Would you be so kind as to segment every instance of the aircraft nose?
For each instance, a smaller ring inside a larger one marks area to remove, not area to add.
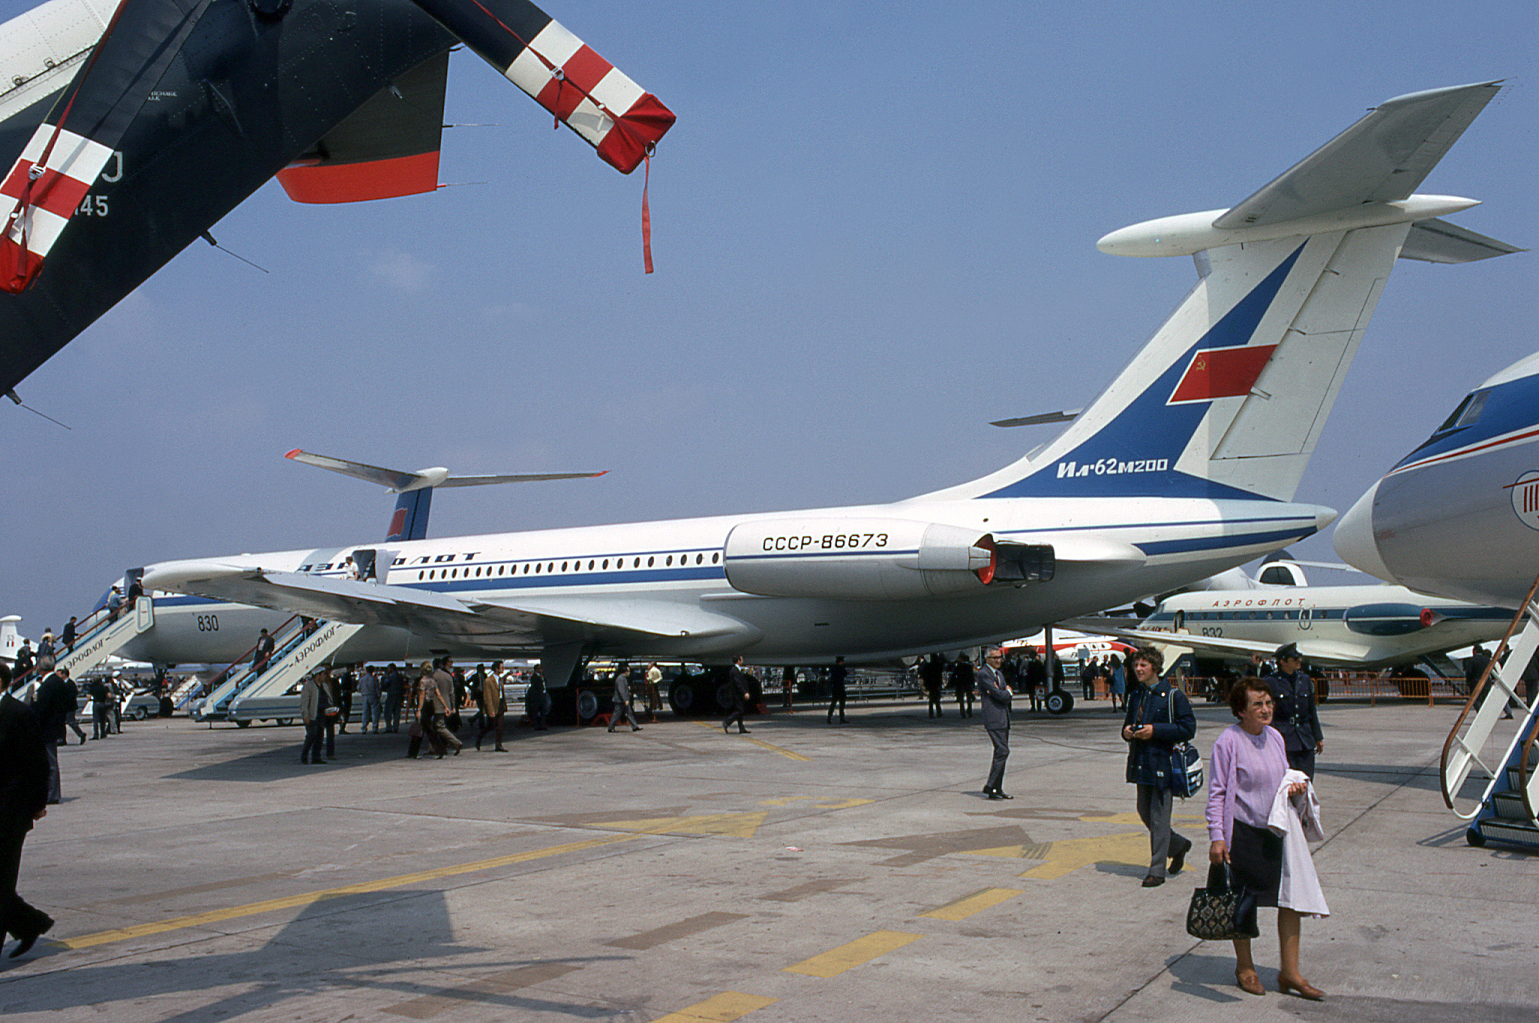
[[[1373,531],[1373,507],[1379,484],[1375,483],[1342,517],[1333,534],[1333,545],[1338,555],[1347,563],[1365,572],[1387,581],[1396,581],[1381,557]]]

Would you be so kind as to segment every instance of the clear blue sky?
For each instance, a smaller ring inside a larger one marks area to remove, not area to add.
[[[1093,248],[1102,233],[1143,219],[1234,204],[1388,97],[1422,89],[1505,77],[1510,83],[1421,188],[1485,200],[1455,221],[1518,245],[1536,247],[1539,4],[1495,1],[1456,13],[1445,4],[913,4],[549,3],[550,12],[679,114],[652,167],[655,275],[640,272],[641,173],[624,178],[468,51],[454,55],[447,119],[497,124],[446,132],[441,180],[472,183],[420,197],[337,207],[301,207],[271,183],[212,230],[220,243],[272,271],[264,275],[202,244],[188,250],[20,386],[24,400],[73,426],[69,433],[5,403],[0,428],[10,496],[0,517],[0,614],[21,613],[29,636],[85,610],[124,568],[162,560],[380,538],[393,500],[371,486],[284,461],[292,447],[407,469],[441,464],[464,473],[612,469],[601,480],[442,492],[435,497],[434,535],[897,499],[983,474],[1051,437],[1052,427],[996,430],[988,420],[1086,404],[1195,282],[1191,260],[1120,260]],[[1400,262],[1297,497],[1343,509],[1436,425],[1470,386],[1536,348],[1537,254],[1460,266]],[[1327,532],[1295,553],[1335,561]],[[5,18],[30,5],[5,0]]]

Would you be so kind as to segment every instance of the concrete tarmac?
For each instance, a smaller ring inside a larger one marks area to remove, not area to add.
[[[510,732],[508,750],[408,761],[405,735],[340,735],[332,764],[301,767],[299,728],[202,726],[183,719],[124,724],[124,734],[59,751],[66,800],[40,822],[25,846],[20,891],[58,923],[26,958],[0,960],[0,1013],[7,1021],[418,1020],[852,1021],[967,1020],[1531,1020],[1539,992],[1533,964],[1539,860],[1499,847],[1471,848],[1437,792],[1437,755],[1456,710],[1446,705],[1329,703],[1320,711],[1327,737],[1317,779],[1327,836],[1314,855],[1332,916],[1304,922],[1302,970],[1329,998],[1317,1004],[1275,992],[1277,945],[1268,909],[1255,954],[1267,995],[1253,998],[1234,986],[1232,948],[1185,934],[1186,901],[1206,876],[1201,799],[1176,804],[1177,829],[1197,842],[1197,862],[1162,887],[1143,890],[1149,844],[1134,812],[1115,715],[1105,703],[1080,704],[1066,719],[1017,713],[1004,802],[980,795],[991,749],[977,718],[928,720],[922,702],[853,707],[849,725],[829,727],[820,708],[749,719],[750,735],[724,735],[718,723],[667,717],[635,734],[592,728]],[[1198,707],[1203,753],[1231,719],[1225,706]]]

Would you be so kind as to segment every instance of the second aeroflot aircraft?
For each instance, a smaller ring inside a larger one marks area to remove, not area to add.
[[[994,641],[1215,574],[1316,532],[1335,517],[1331,509],[1292,502],[1296,487],[1397,256],[1458,263],[1511,249],[1433,218],[1469,207],[1474,200],[1410,194],[1500,87],[1486,82],[1390,99],[1235,208],[1149,222],[1106,235],[1102,250],[1133,255],[1195,255],[1201,279],[1182,304],[1095,402],[1046,447],[983,478],[897,503],[496,534],[159,563],[144,570],[145,587],[271,608],[428,637],[440,649],[477,657],[538,652],[552,683],[560,685],[580,656],[593,653],[710,661],[741,652],[758,664],[810,664],[840,656],[867,661]],[[373,557],[377,582],[349,578],[340,563]]]

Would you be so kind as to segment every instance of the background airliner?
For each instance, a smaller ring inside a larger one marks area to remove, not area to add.
[[[585,652],[716,660],[741,651],[762,664],[813,663],[841,655],[871,661],[1019,636],[1049,622],[1175,588],[1310,535],[1334,518],[1331,510],[1291,499],[1397,256],[1456,263],[1511,250],[1437,218],[1475,204],[1471,199],[1411,194],[1500,86],[1481,82],[1387,100],[1329,143],[1234,207],[1139,224],[1102,238],[1103,251],[1133,255],[1194,255],[1201,279],[1180,306],[1096,401],[1045,448],[982,478],[896,503],[299,550],[155,564],[143,570],[146,587],[404,631],[448,650],[490,655],[538,651],[557,685]],[[374,584],[350,578],[347,563],[370,557],[385,567]]]
[[[1501,638],[1511,619],[1509,610],[1423,595],[1401,586],[1375,585],[1320,586],[1300,585],[1184,593],[1164,599],[1152,614],[1133,626],[1108,619],[1078,618],[1065,623],[1068,627],[1121,638],[1134,643],[1157,643],[1189,648],[1204,656],[1270,656],[1282,644],[1294,643],[1309,665],[1324,667],[1373,667],[1410,665],[1424,656]]]

